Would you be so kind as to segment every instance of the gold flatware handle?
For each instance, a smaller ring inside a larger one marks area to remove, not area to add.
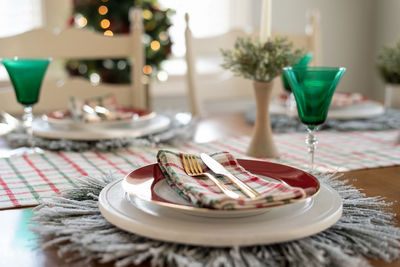
[[[236,199],[240,198],[241,196],[227,188],[227,187],[216,178],[212,175],[204,172],[203,175],[210,179],[224,194],[231,198]]]
[[[236,199],[241,198],[241,196],[228,188],[221,182],[215,177],[212,175],[203,171],[202,167],[199,163],[196,156],[191,154],[181,154],[181,157],[185,172],[190,176],[194,177],[203,176],[208,178],[227,196],[231,198]]]
[[[249,197],[253,199],[259,196],[261,195],[252,188],[243,182],[238,178],[231,174],[222,174],[226,177],[240,189],[244,193]]]

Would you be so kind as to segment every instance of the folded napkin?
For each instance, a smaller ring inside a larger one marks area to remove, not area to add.
[[[247,198],[240,190],[228,180],[222,176],[214,175],[230,189],[243,196],[243,198],[237,199],[232,199],[223,194],[219,189],[212,181],[205,177],[189,177],[184,170],[180,153],[166,150],[160,150],[157,155],[158,163],[169,185],[181,196],[190,202],[197,206],[215,209],[245,209],[266,207],[284,204],[306,197],[306,192],[301,188],[292,187],[282,182],[266,180],[247,171],[239,165],[236,159],[229,152],[219,152],[209,155],[220,163],[235,176],[258,192],[260,196],[254,199]],[[200,158],[198,158],[199,163],[202,164],[203,170],[213,174],[204,164]]]
[[[115,96],[112,94],[102,96],[85,99],[84,100],[76,97],[71,96],[69,102],[69,110],[72,117],[75,121],[80,121],[89,123],[93,122],[110,121],[120,120],[131,119],[134,113],[123,111],[118,105]]]

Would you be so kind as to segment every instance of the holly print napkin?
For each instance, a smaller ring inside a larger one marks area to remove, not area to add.
[[[275,206],[289,203],[297,199],[305,198],[306,193],[302,188],[292,187],[277,180],[271,181],[255,175],[245,170],[229,152],[217,152],[209,155],[225,167],[231,173],[259,193],[259,197],[251,199],[241,192],[232,182],[220,175],[216,175],[204,165],[204,164],[198,155],[197,160],[202,166],[203,170],[215,176],[221,181],[231,190],[242,196],[240,199],[234,199],[230,198],[220,191],[218,187],[207,177],[192,177],[186,174],[181,158],[182,153],[166,150],[160,150],[157,155],[158,163],[167,180],[168,184],[181,196],[196,206],[214,209],[248,209]]]

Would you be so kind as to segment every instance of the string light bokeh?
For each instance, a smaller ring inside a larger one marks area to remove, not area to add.
[[[173,10],[159,8],[157,0],[94,0],[90,1],[84,0],[73,0],[73,15],[70,22],[71,26],[82,29],[86,29],[101,32],[104,36],[111,37],[121,34],[128,33],[130,28],[128,15],[129,9],[133,6],[141,5],[144,30],[143,41],[145,51],[146,65],[142,68],[143,74],[161,81],[168,80],[168,74],[164,71],[160,69],[161,62],[168,58],[171,54],[171,47],[172,43],[169,35],[168,30],[171,25],[170,17],[174,14]],[[71,75],[85,76],[94,83],[104,82],[117,83],[126,83],[130,82],[130,63],[128,59],[101,59],[97,60],[72,60],[67,63],[67,69]],[[149,78],[144,80],[148,82]]]

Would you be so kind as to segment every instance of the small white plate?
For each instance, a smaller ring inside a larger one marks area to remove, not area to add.
[[[126,197],[132,204],[138,207],[148,207],[152,208],[163,207],[171,209],[176,211],[185,213],[191,215],[203,217],[218,218],[235,218],[251,216],[261,214],[271,210],[271,208],[256,209],[242,210],[212,210],[204,208],[193,207],[190,203],[179,197],[171,188],[164,179],[155,184],[153,191],[156,194],[163,197],[166,200],[174,204],[170,204],[167,206],[165,202],[157,202],[144,200],[140,198],[127,194]],[[122,183],[122,187],[126,186],[125,179]]]
[[[336,191],[325,185],[321,185],[320,193],[305,202],[280,207],[259,215],[237,218],[211,218],[194,216],[162,207],[157,207],[145,205],[141,206],[132,205],[126,197],[121,185],[122,179],[110,184],[103,189],[99,197],[99,208],[102,214],[109,222],[126,231],[157,240],[193,245],[217,247],[236,246],[245,246],[276,243],[294,240],[315,234],[328,228],[340,218],[342,213],[342,200]]]
[[[369,100],[358,104],[356,104],[340,107],[336,107],[328,111],[328,118],[335,119],[349,120],[354,119],[360,119],[369,118],[377,116],[384,114],[385,110],[383,106],[380,103]]]
[[[105,128],[89,127],[82,129],[71,129],[67,128],[65,129],[52,127],[48,122],[38,119],[34,121],[32,127],[34,135],[45,138],[57,139],[80,140],[102,140],[107,139],[130,138],[135,138],[163,131],[168,128],[170,124],[170,120],[167,116],[157,115],[146,123],[145,124],[129,125],[118,127]]]

